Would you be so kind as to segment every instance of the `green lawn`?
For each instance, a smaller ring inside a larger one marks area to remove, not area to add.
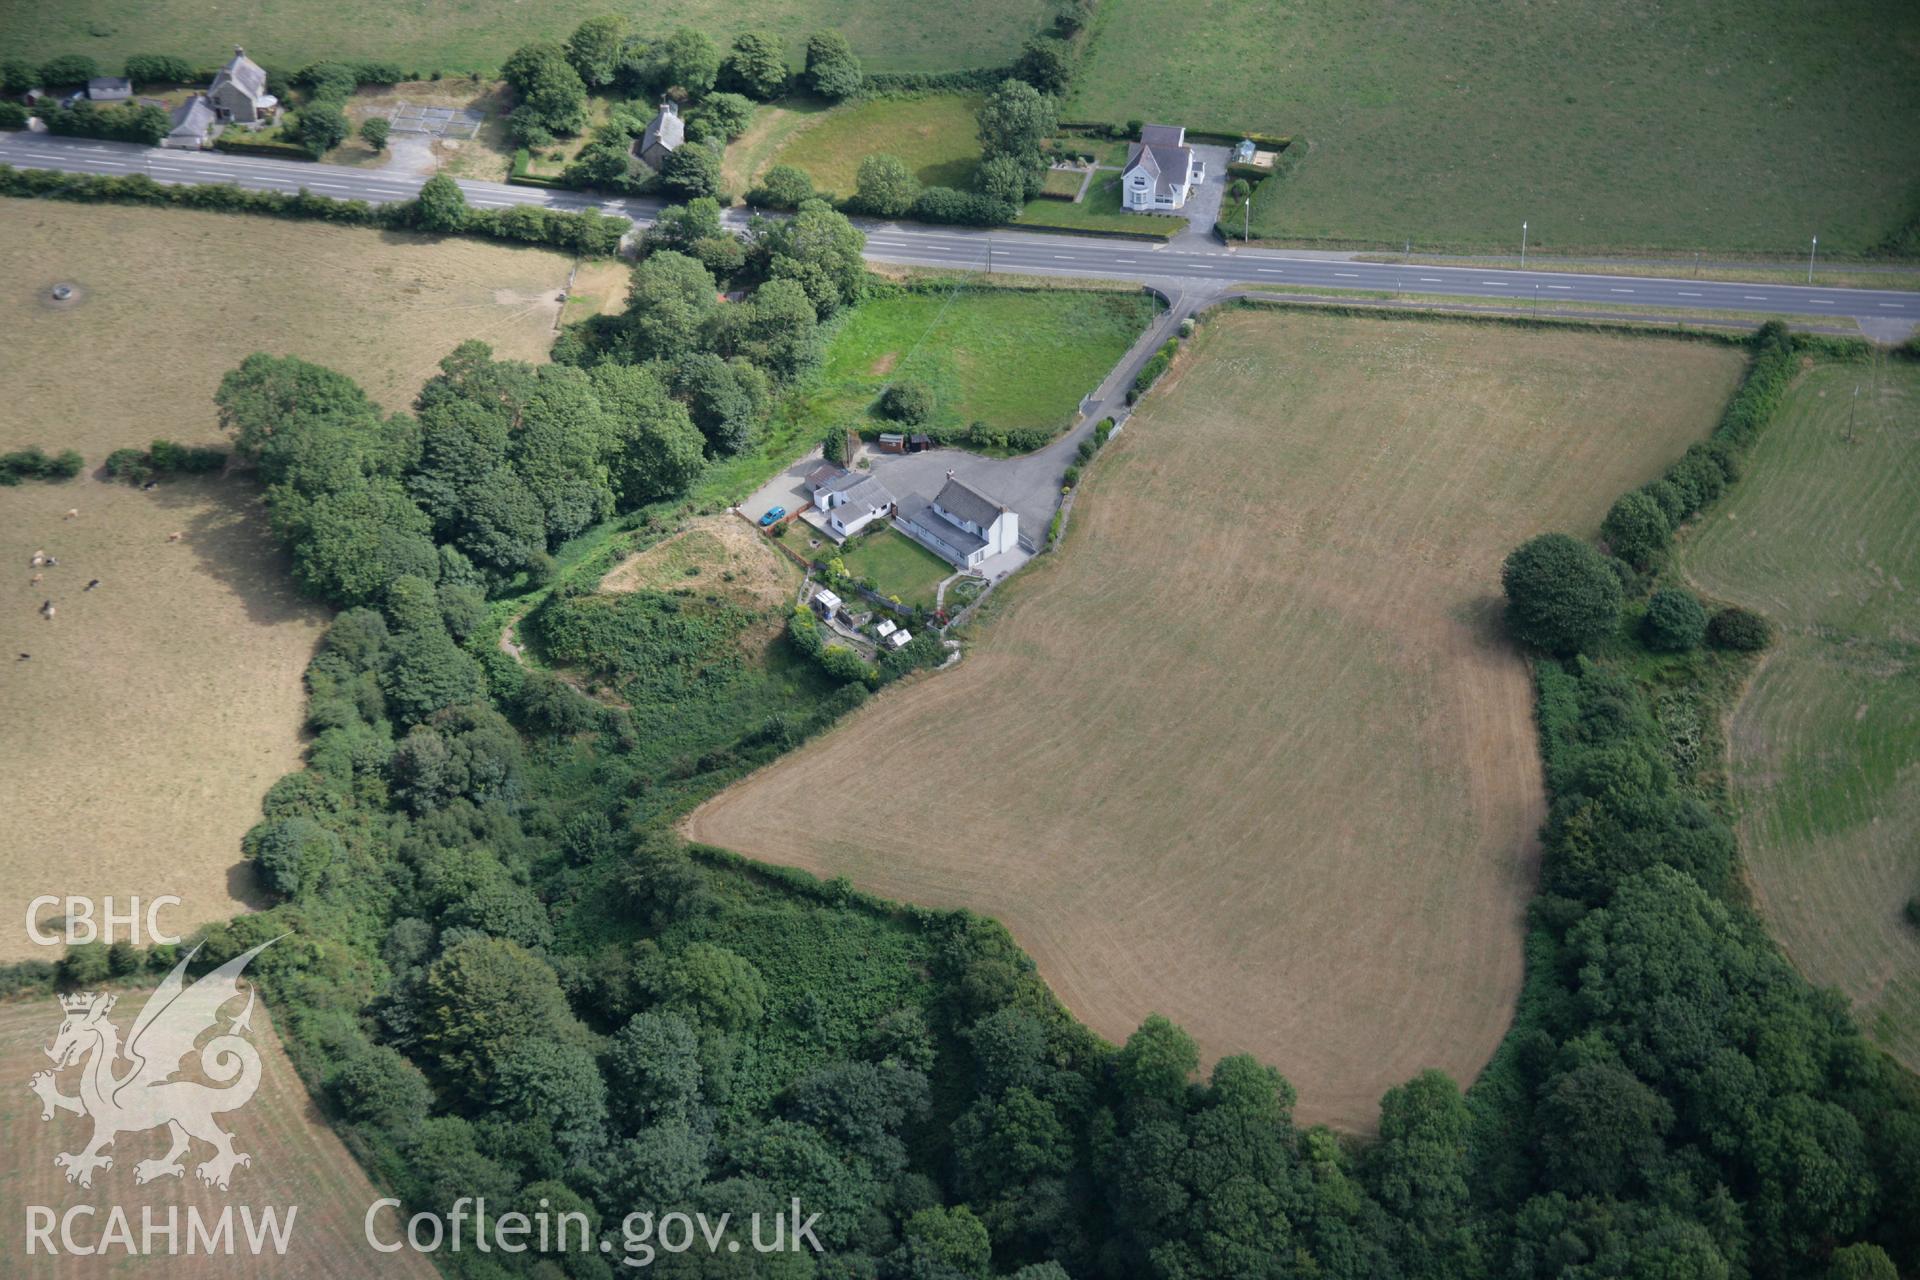
[[[883,532],[857,539],[844,548],[840,556],[849,574],[856,579],[871,580],[875,591],[898,600],[905,606],[930,610],[935,606],[937,584],[955,571],[948,563],[897,531],[890,529]]]
[[[880,98],[835,108],[798,130],[772,159],[772,163],[792,165],[808,173],[817,188],[844,197],[854,192],[860,162],[871,154],[891,154],[905,161],[923,184],[968,189],[981,155],[976,122],[982,99],[979,95],[931,95],[917,98]]]
[[[1043,192],[1058,197],[1064,197],[1070,200],[1077,195],[1086,177],[1085,172],[1076,170],[1049,169],[1045,175],[1042,188]]]
[[[1920,366],[1823,363],[1804,374],[1755,448],[1745,477],[1681,545],[1681,565],[1703,591],[1766,613],[1781,635],[1731,719],[1729,771],[1747,867],[1768,922],[1795,962],[1815,983],[1847,993],[1864,1027],[1910,1068],[1920,1068],[1920,933],[1901,918],[1902,906],[1920,883],[1920,641],[1913,598],[1920,562]]]
[[[1676,0],[1656,7],[1629,0],[1547,4],[1518,0],[1361,0],[1335,5],[1250,5],[1237,0],[1104,0],[1067,117],[1116,121],[1140,118],[1228,132],[1251,130],[1309,138],[1314,146],[1296,172],[1263,186],[1255,227],[1273,237],[1423,247],[1517,247],[1523,219],[1535,245],[1547,250],[1651,248],[1803,254],[1815,234],[1824,254],[1868,251],[1915,216],[1920,154],[1920,7],[1907,0]]]
[[[965,5],[925,6],[913,0],[770,0],[752,5],[716,0],[665,0],[642,9],[594,0],[552,0],[539,4],[510,0],[385,4],[370,0],[288,0],[217,8],[203,0],[68,0],[58,5],[31,0],[0,0],[0,24],[7,52],[39,61],[65,53],[88,54],[116,73],[129,53],[169,53],[211,66],[231,56],[232,45],[241,44],[261,64],[290,71],[322,59],[382,59],[427,73],[496,69],[517,46],[535,40],[562,40],[584,19],[611,11],[624,12],[642,34],[665,34],[680,26],[696,27],[724,42],[743,29],[765,30],[783,37],[795,65],[808,33],[829,27],[843,31],[870,70],[919,71],[1006,65],[1049,18],[1046,0],[975,0]]]
[[[1152,319],[1157,304],[1145,293],[1062,289],[1000,289],[975,286],[960,278],[958,290],[905,291],[864,302],[831,334],[823,367],[788,403],[787,421],[805,424],[800,434],[818,440],[831,425],[877,426],[869,414],[878,395],[891,382],[910,378],[926,383],[935,395],[934,427],[962,427],[978,419],[997,429],[1028,427],[1063,429],[1071,422],[1081,398],[1093,390]]]
[[[1126,212],[1121,205],[1119,173],[1103,171],[1097,173],[1083,200],[1077,204],[1042,197],[1029,201],[1014,225],[1072,230],[1142,233],[1168,238],[1185,230],[1188,222],[1182,217],[1148,215]]]

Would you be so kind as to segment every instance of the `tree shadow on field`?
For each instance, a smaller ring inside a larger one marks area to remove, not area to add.
[[[276,905],[277,900],[265,887],[258,876],[255,864],[243,857],[228,869],[225,888],[232,899],[243,904],[250,911],[264,911]]]
[[[147,495],[166,509],[180,513],[182,540],[202,571],[229,589],[240,600],[250,622],[269,627],[292,622],[326,618],[324,607],[300,594],[292,578],[290,559],[274,539],[267,522],[263,490],[253,478],[244,474],[220,477],[184,477],[168,479]]]
[[[1489,592],[1461,601],[1449,609],[1449,616],[1464,627],[1476,648],[1517,656],[1519,651],[1505,624],[1505,603],[1503,595]]]

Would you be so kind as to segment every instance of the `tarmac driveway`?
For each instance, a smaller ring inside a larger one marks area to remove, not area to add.
[[[1206,176],[1203,183],[1191,189],[1183,212],[1189,221],[1188,231],[1176,239],[1176,243],[1197,236],[1213,242],[1213,229],[1220,217],[1228,178],[1227,168],[1232,156],[1231,149],[1224,146],[1190,144],[1195,155],[1205,166]]]

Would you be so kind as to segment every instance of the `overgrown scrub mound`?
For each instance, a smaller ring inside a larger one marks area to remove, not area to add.
[[[1073,1012],[1116,1041],[1158,1010],[1193,1032],[1207,1058],[1250,1050],[1299,1088],[1299,1117],[1359,1129],[1374,1124],[1383,1092],[1433,1065],[1470,1080],[1505,1032],[1521,976],[1520,915],[1535,878],[1528,850],[1543,815],[1530,681],[1498,618],[1501,557],[1548,527],[1592,537],[1614,495],[1649,481],[1710,429],[1743,367],[1739,352],[1715,345],[1421,322],[1240,311],[1217,316],[1088,471],[1064,548],[1006,586],[1002,611],[955,670],[883,693],[844,725],[711,802],[688,821],[695,837],[931,906],[964,905],[1004,919]]]

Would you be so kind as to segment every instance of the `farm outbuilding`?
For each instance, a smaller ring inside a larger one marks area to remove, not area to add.
[[[816,608],[824,617],[831,618],[839,612],[843,605],[842,599],[835,593],[830,590],[822,589],[813,596],[813,603]]]
[[[878,436],[877,445],[880,451],[890,453],[902,453],[906,451],[906,436],[901,433],[882,433]]]

